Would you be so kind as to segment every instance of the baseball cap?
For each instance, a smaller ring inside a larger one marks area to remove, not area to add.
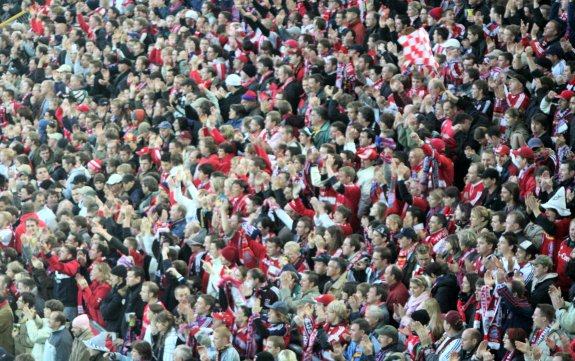
[[[394,326],[390,325],[386,325],[380,328],[379,328],[374,331],[377,336],[386,336],[391,338],[394,342],[394,343],[398,341],[398,331]]]
[[[536,149],[543,147],[544,145],[540,138],[531,138],[528,142],[528,144],[527,144],[529,148]]]
[[[509,155],[510,153],[510,149],[507,145],[503,144],[501,145],[495,149],[495,153],[498,155]]]
[[[459,49],[461,48],[461,45],[459,41],[455,39],[451,38],[453,39],[448,39],[443,45],[444,48],[448,48],[453,47]]]
[[[534,158],[534,154],[533,149],[526,145],[523,146],[517,150],[512,151],[512,152],[514,156],[520,156],[523,158],[532,159]]]
[[[398,239],[405,237],[415,240],[417,239],[417,234],[413,228],[409,227],[403,227],[400,232],[395,235],[395,238]]]
[[[227,86],[241,86],[241,79],[239,75],[235,74],[231,74],[227,76],[225,82]]]
[[[529,254],[534,255],[537,253],[537,249],[533,243],[531,241],[525,240],[518,245],[518,247],[525,251]]]
[[[315,262],[319,262],[323,263],[327,265],[329,262],[331,258],[328,253],[323,253],[311,259]]]
[[[324,306],[328,306],[331,302],[335,300],[335,297],[331,294],[324,294],[314,298],[315,303],[320,303],[324,305]]]
[[[458,311],[454,310],[452,310],[441,316],[442,320],[446,321],[451,327],[458,329],[462,327],[463,323],[462,317],[461,316]]]
[[[167,121],[162,121],[158,126],[159,129],[172,129],[172,128],[171,124]]]
[[[121,175],[117,174],[112,174],[106,183],[106,184],[111,185],[113,185],[118,184],[122,182],[123,178]]]
[[[299,47],[297,40],[291,39],[286,41],[282,44],[285,46],[294,49],[298,49]]]
[[[276,301],[278,302],[274,302],[271,306],[270,304],[269,309],[272,309],[277,311],[285,315],[286,315],[289,313],[289,309],[286,303],[282,301]]]
[[[561,93],[556,96],[556,98],[560,98],[565,100],[570,101],[570,100],[575,94],[575,92],[574,92],[570,90],[563,90]]]
[[[390,233],[390,231],[388,227],[386,225],[382,224],[378,226],[373,230],[383,236],[385,236],[389,237]]]

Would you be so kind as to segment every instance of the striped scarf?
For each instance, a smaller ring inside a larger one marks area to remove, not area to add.
[[[423,187],[422,191],[425,195],[429,190],[439,189],[439,176],[438,172],[439,166],[437,161],[435,157],[425,157],[424,161],[423,170],[423,174],[421,182],[422,187]],[[429,179],[430,171],[431,169],[431,179]]]

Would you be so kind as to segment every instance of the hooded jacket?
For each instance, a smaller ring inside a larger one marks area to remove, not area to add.
[[[548,292],[551,285],[555,284],[558,279],[558,273],[546,273],[543,277],[539,279],[534,277],[531,281],[526,284],[526,290],[528,293],[528,299],[530,304],[535,307],[539,304],[550,304],[552,303]]]

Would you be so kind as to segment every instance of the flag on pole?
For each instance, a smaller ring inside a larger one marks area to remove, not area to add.
[[[403,46],[404,61],[401,67],[402,71],[404,71],[413,65],[424,66],[431,68],[435,71],[440,67],[434,57],[429,39],[429,35],[425,29],[420,28],[409,34],[402,36],[398,39],[398,43]]]

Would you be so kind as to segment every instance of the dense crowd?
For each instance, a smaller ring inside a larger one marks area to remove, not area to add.
[[[24,361],[134,360],[138,361],[570,361],[575,357],[575,188],[575,3],[571,0],[413,0],[89,0],[1,1],[0,20],[19,17],[0,26],[0,359]],[[417,33],[430,40],[430,50],[418,59],[403,49]]]

